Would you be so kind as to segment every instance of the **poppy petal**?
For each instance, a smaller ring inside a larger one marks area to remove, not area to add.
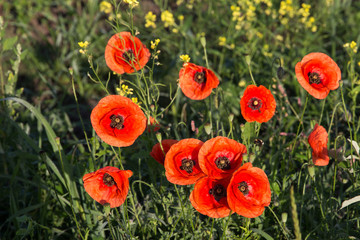
[[[138,105],[134,103],[128,98],[118,95],[110,95],[101,99],[97,105],[92,111],[91,116],[91,123],[98,136],[105,142],[110,145],[120,147],[124,147],[132,145],[139,135],[143,133],[146,127],[146,117]],[[117,126],[112,125],[117,122],[119,122]],[[111,119],[114,117],[115,115],[115,119]]]
[[[205,175],[200,168],[198,161],[198,153],[200,149],[203,144],[203,142],[197,139],[190,138],[188,139],[184,139],[172,145],[170,149],[167,153],[165,157],[164,168],[165,166],[165,174],[169,182],[181,185],[185,185],[194,184],[197,180]]]
[[[329,164],[329,159],[327,146],[328,140],[328,136],[327,132],[324,127],[320,126],[321,125],[316,124],[313,130],[309,136],[308,141],[312,149],[312,157],[314,165],[321,166],[325,166]]]
[[[111,208],[117,207],[123,204],[127,196],[129,188],[129,183],[128,178],[132,176],[132,171],[128,170],[119,170],[118,168],[109,166],[100,169],[95,172],[89,173],[83,176],[84,187],[86,192],[96,201],[103,205],[109,203]]]

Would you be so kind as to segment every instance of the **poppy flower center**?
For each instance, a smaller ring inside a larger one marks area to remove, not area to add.
[[[195,81],[200,84],[204,83],[205,81],[206,83],[206,77],[204,72],[196,72],[194,76],[194,81]]]
[[[238,187],[239,190],[245,195],[247,195],[249,193],[248,184],[244,181],[240,183]]]
[[[209,194],[213,195],[216,201],[220,201],[221,198],[226,197],[226,191],[225,187],[220,184],[218,184],[213,187],[213,188],[209,190]]]
[[[130,62],[134,60],[135,56],[133,51],[134,50],[130,49],[126,51],[122,54],[122,57],[125,61],[130,63]]]
[[[106,186],[110,187],[116,184],[112,176],[107,173],[106,172],[103,176],[103,182]]]
[[[260,112],[260,108],[262,107],[262,100],[256,97],[254,97],[250,99],[248,103],[248,106],[253,110],[259,110]]]
[[[309,83],[311,84],[315,83],[316,84],[320,84],[321,82],[320,75],[316,72],[309,72],[308,75],[309,79]]]
[[[182,163],[180,167],[180,169],[185,171],[190,174],[191,173],[193,172],[193,168],[195,164],[195,161],[187,158],[183,158],[185,159],[182,159]]]
[[[120,115],[111,115],[110,118],[111,121],[110,126],[111,128],[115,128],[119,129],[119,130],[124,128],[124,118]]]
[[[221,157],[216,158],[215,163],[218,168],[222,170],[229,170],[231,168],[230,164],[230,160],[226,157],[225,156],[221,156]]]

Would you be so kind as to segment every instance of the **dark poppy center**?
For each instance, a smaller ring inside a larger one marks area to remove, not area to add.
[[[248,102],[248,106],[253,110],[259,110],[260,112],[260,108],[262,107],[262,100],[256,97],[251,98]]]
[[[120,130],[120,129],[124,128],[124,118],[120,115],[111,115],[110,118],[111,121],[110,126],[111,128],[115,128]]]
[[[240,183],[238,187],[239,190],[245,195],[247,195],[249,193],[248,184],[244,181]]]
[[[220,184],[218,184],[213,187],[213,188],[209,190],[209,194],[213,195],[216,201],[220,201],[221,198],[226,197],[226,190],[224,186]]]
[[[190,174],[191,173],[193,172],[193,168],[195,164],[195,161],[187,158],[183,158],[185,159],[182,159],[182,163],[180,167],[180,169],[185,171]]]
[[[206,82],[206,76],[204,72],[196,72],[194,76],[194,81],[195,81],[200,84],[201,84]]]
[[[103,182],[106,186],[110,187],[116,184],[112,176],[107,173],[106,172],[103,176]]]
[[[216,158],[215,163],[218,168],[222,170],[229,170],[231,168],[230,164],[230,160],[226,157],[225,156],[221,156],[221,157]]]
[[[135,56],[133,51],[134,50],[130,49],[126,51],[122,54],[122,57],[125,61],[130,63],[130,62],[134,60]]]
[[[308,75],[309,79],[309,83],[311,84],[315,83],[313,84],[320,84],[321,82],[320,75],[316,72],[309,72]]]

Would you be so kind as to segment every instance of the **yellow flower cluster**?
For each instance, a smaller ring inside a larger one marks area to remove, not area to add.
[[[342,46],[345,48],[349,48],[355,53],[357,53],[358,49],[357,44],[355,41],[350,42],[352,43],[346,43]]]
[[[235,5],[233,5],[229,8],[231,8],[232,14],[232,20],[236,22],[237,22],[235,28],[236,30],[240,30],[241,28],[241,24],[244,19],[244,17],[241,13],[240,11],[240,7]]]
[[[222,36],[220,36],[219,39],[219,46],[225,46],[226,44],[226,37]]]
[[[310,16],[310,12],[311,6],[312,5],[303,3],[300,8],[294,5],[292,0],[285,0],[280,2],[279,15],[280,20],[281,24],[286,25],[288,24],[290,19],[296,18],[296,19],[300,18],[300,22],[304,24],[306,28],[311,29],[312,33],[317,31],[317,27],[315,24],[315,18]]]
[[[155,49],[158,45],[160,41],[160,39],[155,39],[153,43],[153,41],[151,41],[151,49]]]
[[[106,13],[104,14],[108,14],[112,13],[113,9],[111,3],[110,3],[106,1],[102,1],[100,4],[100,11]]]
[[[164,22],[164,26],[167,27],[174,26],[175,24],[175,22],[173,14],[167,10],[161,13],[161,21]]]
[[[122,85],[120,90],[120,88],[116,88],[116,92],[117,91],[119,95],[124,96],[130,95],[133,94],[133,89],[128,87],[127,85],[123,84]]]
[[[180,55],[181,62],[182,61],[185,63],[189,62],[191,58],[190,59],[189,55],[185,54],[187,55]]]
[[[124,3],[129,4],[130,7],[133,8],[139,5],[139,2],[136,0],[123,0]]]
[[[267,44],[265,44],[262,49],[263,51],[264,56],[271,58],[273,57],[273,55],[270,51],[269,53],[269,45]]]
[[[312,32],[316,32],[317,30],[317,26],[314,25],[315,21],[315,19],[314,17],[310,17],[309,18],[310,14],[311,5],[303,3],[302,6],[302,8],[300,8],[299,12],[302,17],[301,20],[302,23],[305,23],[305,25],[309,30],[310,28]]]
[[[78,45],[79,45],[81,49],[78,51],[82,54],[86,54],[88,45],[89,45],[89,42],[88,41],[82,42],[83,41],[79,42],[78,41]]]
[[[155,23],[156,19],[156,15],[152,13],[154,12],[150,11],[145,15],[145,26],[146,28],[153,27],[151,28],[156,28],[156,24]]]

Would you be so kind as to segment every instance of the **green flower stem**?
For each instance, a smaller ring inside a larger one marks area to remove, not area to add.
[[[309,95],[307,92],[305,104],[303,110],[300,121],[298,127],[295,139],[294,138],[294,143],[292,148],[292,152],[291,155],[293,155],[295,150],[295,146],[297,142],[297,138],[298,140],[301,125],[303,125],[303,119],[304,115],[307,105],[309,97]]]

